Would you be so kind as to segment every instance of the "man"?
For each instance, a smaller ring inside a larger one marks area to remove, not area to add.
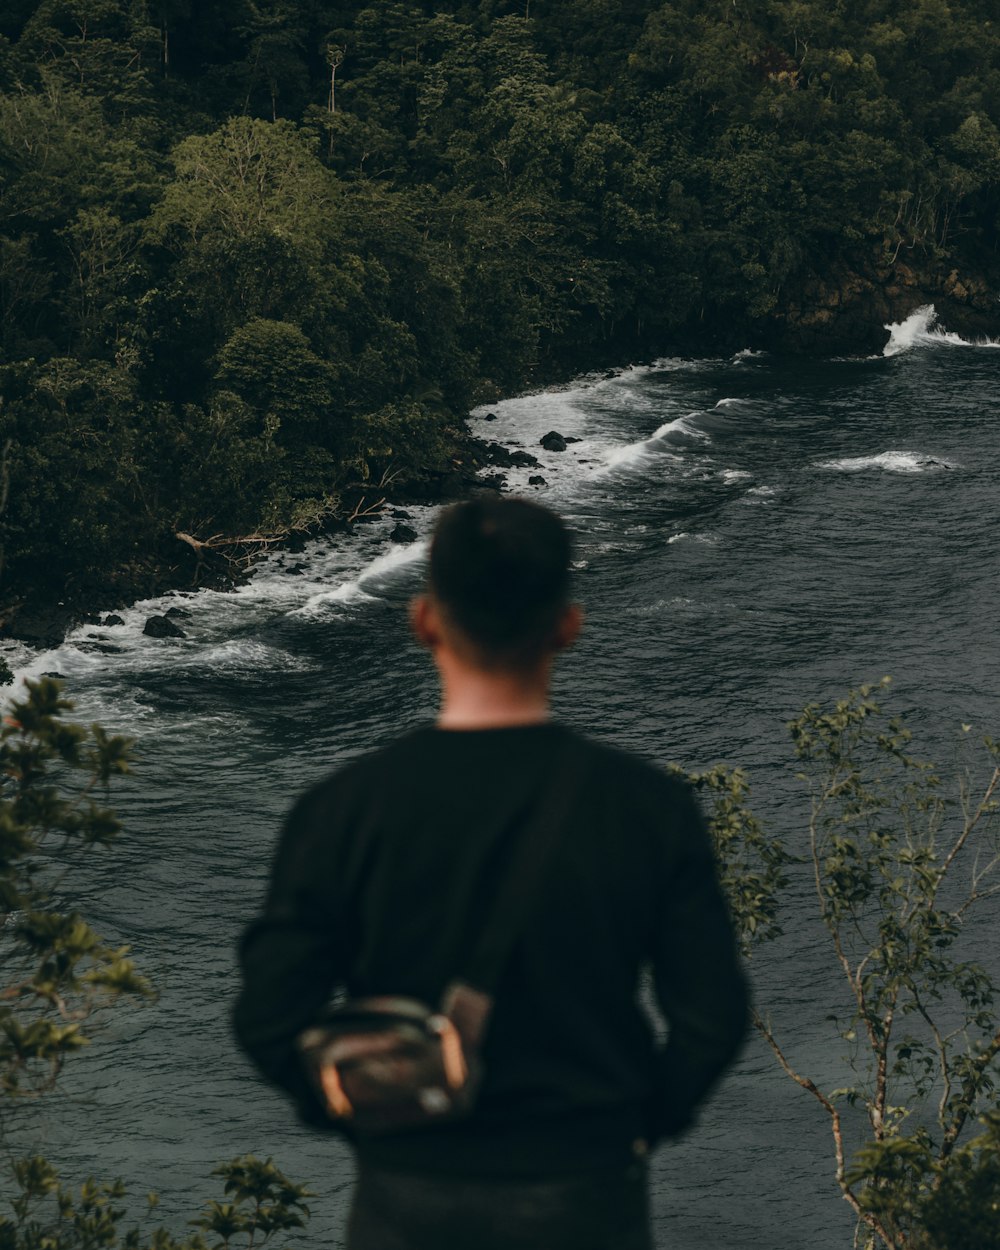
[[[432,542],[428,591],[412,605],[412,628],[438,667],[443,696],[437,721],[349,764],[298,800],[285,826],[263,917],[248,930],[241,952],[245,982],[234,1019],[241,1043],[266,1076],[290,1092],[307,1121],[330,1124],[302,1071],[294,1041],[339,987],[352,995],[401,994],[436,1005],[458,970],[511,843],[541,809],[559,825],[523,927],[498,983],[483,1050],[484,1078],[474,1110],[465,1120],[355,1141],[360,1173],[348,1232],[350,1250],[647,1250],[651,1246],[644,1171],[650,1147],[682,1131],[742,1042],[748,1003],[706,831],[686,786],[659,769],[573,732],[548,718],[552,659],[578,636],[582,613],[569,599],[570,543],[557,516],[524,500],[483,496],[445,511]],[[636,999],[646,967],[670,1032],[665,1046]]]

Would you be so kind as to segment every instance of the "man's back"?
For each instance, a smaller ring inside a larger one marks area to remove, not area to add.
[[[651,766],[548,722],[535,725],[465,731],[424,728],[352,764],[309,792],[296,806],[285,829],[268,907],[243,944],[247,986],[236,1017],[241,1040],[266,1070],[307,1098],[294,1067],[293,1040],[339,984],[351,995],[403,994],[434,1004],[462,968],[513,848],[539,818],[557,820],[560,830],[522,932],[499,983],[484,1052],[485,1077],[474,1114],[468,1121],[359,1143],[361,1159],[398,1169],[489,1175],[547,1175],[623,1163],[651,1139],[679,1129],[738,1044],[745,1024],[745,996],[705,832],[686,787]],[[651,1025],[636,999],[640,968],[652,963],[663,1011],[671,1022],[671,1045],[655,1059]]]
[[[651,1247],[644,1154],[657,1139],[680,1131],[739,1045],[745,1025],[746,993],[705,830],[687,788],[658,769],[583,738],[548,720],[553,659],[576,640],[583,612],[570,598],[571,542],[561,519],[528,500],[483,495],[443,511],[431,543],[427,592],[411,602],[412,632],[432,656],[442,686],[437,722],[345,767],[298,802],[286,824],[263,916],[248,930],[242,950],[244,986],[236,1011],[237,1035],[266,1076],[289,1090],[307,1120],[332,1126],[298,1062],[294,1038],[314,1022],[334,990],[350,996],[412,995],[462,1029],[459,1009],[441,1001],[447,984],[462,977],[495,999],[483,1046],[485,1077],[469,1119],[363,1139],[351,1130],[350,1103],[336,1096],[337,1127],[354,1140],[360,1165],[348,1233],[349,1250],[645,1250]],[[490,920],[493,897],[513,907],[500,887],[515,864],[528,898],[532,872],[513,850],[546,829],[556,835],[499,981],[465,965],[483,928],[503,945]],[[647,963],[670,1034],[664,1047],[637,1003],[640,973]],[[336,1095],[340,1078],[335,1061],[323,1073]]]

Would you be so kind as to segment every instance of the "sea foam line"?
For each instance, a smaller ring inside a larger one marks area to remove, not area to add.
[[[889,450],[884,452],[867,456],[843,458],[816,463],[817,468],[846,472],[856,472],[872,469],[878,469],[890,472],[910,474],[931,471],[938,469],[955,469],[961,467],[956,463],[939,458],[908,451]]]

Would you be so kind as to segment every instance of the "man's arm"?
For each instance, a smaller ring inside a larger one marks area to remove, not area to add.
[[[725,901],[719,883],[709,834],[688,787],[677,787],[672,803],[674,813],[671,862],[665,874],[666,886],[662,896],[656,935],[653,972],[657,998],[670,1027],[667,1045],[657,1057],[652,1129],[654,1137],[677,1135],[691,1123],[696,1109],[737,1054],[744,1039],[748,1021],[749,995]]]
[[[238,1042],[264,1076],[290,1094],[303,1120],[318,1127],[333,1127],[303,1070],[295,1043],[299,1032],[316,1021],[336,985],[344,980],[348,957],[341,919],[332,890],[332,830],[327,827],[322,804],[314,792],[298,802],[284,825],[263,914],[248,927],[239,946],[243,985],[234,1010],[233,1023]]]

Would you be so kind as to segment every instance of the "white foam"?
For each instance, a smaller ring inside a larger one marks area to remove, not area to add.
[[[363,570],[359,580],[361,586],[376,579],[383,578],[411,564],[418,562],[426,556],[429,544],[426,540],[403,545],[398,545],[377,558]]]
[[[878,454],[859,457],[851,457],[817,463],[815,467],[844,472],[857,472],[874,469],[897,473],[910,474],[939,470],[960,468],[956,463],[942,459],[908,451],[891,450]]]
[[[620,441],[624,415],[633,429],[641,423],[641,412],[660,413],[663,407],[663,393],[641,384],[651,375],[719,366],[717,361],[663,357],[648,365],[633,366],[612,376],[587,374],[565,387],[529,394],[478,407],[470,414],[474,418],[492,414],[494,419],[475,428],[478,435],[511,448],[526,448],[538,461],[538,467],[503,468],[507,488],[517,493],[536,493],[527,480],[539,472],[546,480],[545,497],[559,508],[571,507],[579,485],[614,469],[644,469],[670,453],[669,443],[696,444],[708,442],[712,435],[695,422],[709,414],[694,412],[670,420],[645,439],[625,444]],[[549,452],[540,446],[540,438],[551,429],[577,440],[564,453]],[[722,406],[741,401],[722,400]],[[484,470],[484,475],[495,471],[493,467]]]
[[[671,451],[663,441],[654,435],[653,437],[639,442],[611,448],[606,451],[603,464],[601,468],[605,470],[638,467],[655,459],[664,460],[680,461],[681,457]]]
[[[946,346],[972,348],[980,347],[991,348],[1000,347],[1000,341],[986,338],[967,340],[954,333],[935,328],[937,314],[934,305],[925,305],[918,308],[902,322],[887,324],[883,327],[890,332],[890,338],[883,350],[883,356],[890,357],[918,347]]]
[[[693,412],[682,417],[674,419],[664,424],[657,429],[652,436],[652,440],[691,440],[703,442],[709,441],[710,435],[695,423],[695,418],[700,414]]]
[[[720,540],[718,535],[710,532],[700,533],[693,533],[685,531],[672,535],[668,540],[668,546],[685,540],[713,546],[718,544]]]
[[[737,397],[728,397],[719,400],[715,405],[715,408],[724,408],[734,406],[739,406],[747,402],[745,399]]]
[[[259,642],[251,638],[237,638],[215,645],[206,647],[197,643],[170,652],[169,657],[160,652],[164,662],[172,668],[196,669],[201,668],[234,673],[250,672],[257,673],[287,671],[303,671],[315,666],[309,662],[284,650]]]
[[[329,609],[374,600],[378,594],[371,593],[378,583],[424,558],[428,549],[429,543],[425,540],[395,547],[376,558],[353,580],[345,582],[331,589],[325,589],[313,595],[303,604],[288,615],[294,616],[312,616],[325,614]]]
[[[719,475],[722,480],[727,483],[735,483],[752,480],[752,473],[742,470],[726,469],[721,471]]]
[[[340,607],[372,600],[376,597],[366,593],[361,587],[358,580],[344,583],[329,590],[319,592],[291,611],[289,616],[309,616],[323,614],[326,609],[333,607]]]

